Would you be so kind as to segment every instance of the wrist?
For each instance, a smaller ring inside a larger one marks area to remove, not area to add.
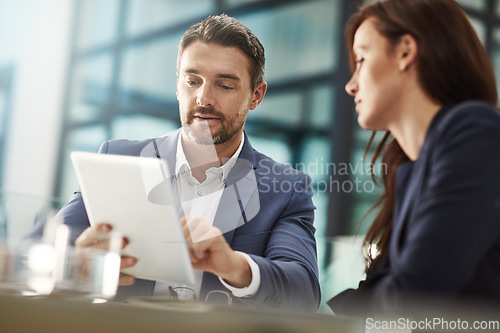
[[[249,286],[252,280],[252,272],[247,260],[242,254],[237,252],[233,252],[234,255],[232,260],[234,269],[231,270],[228,274],[224,276],[220,276],[225,282],[232,286],[236,288],[243,288]]]

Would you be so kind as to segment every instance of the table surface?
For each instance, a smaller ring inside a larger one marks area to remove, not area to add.
[[[92,303],[88,300],[66,299],[51,297],[4,295],[0,295],[0,332],[124,332],[248,332],[270,333],[289,332],[347,332],[363,332],[363,322],[331,315],[286,312],[277,310],[265,310],[204,304],[200,303],[149,302],[143,299],[126,303],[108,302],[100,304]]]

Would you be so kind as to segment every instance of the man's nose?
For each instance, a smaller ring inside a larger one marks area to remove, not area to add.
[[[203,107],[212,106],[214,106],[215,102],[215,98],[213,90],[209,85],[205,84],[204,84],[199,88],[197,98],[197,104]]]

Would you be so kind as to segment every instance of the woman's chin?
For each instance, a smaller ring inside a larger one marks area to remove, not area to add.
[[[357,120],[359,125],[362,129],[373,131],[387,131],[387,129],[379,124],[376,124],[372,122],[368,121],[360,116],[359,115]]]

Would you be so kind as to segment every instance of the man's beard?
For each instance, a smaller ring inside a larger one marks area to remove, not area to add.
[[[184,131],[191,140],[199,144],[208,145],[215,145],[225,143],[236,135],[244,125],[246,118],[243,113],[238,113],[234,119],[227,119],[225,115],[219,111],[216,110],[212,107],[203,107],[197,106],[188,112],[182,124]],[[211,115],[217,117],[220,124],[220,129],[213,133],[207,121],[197,121],[197,123],[194,127],[193,124],[195,118],[194,114],[201,115]]]

